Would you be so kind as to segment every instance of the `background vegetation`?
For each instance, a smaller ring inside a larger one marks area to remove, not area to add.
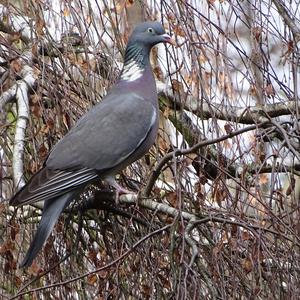
[[[0,205],[0,298],[8,299],[298,299],[300,291],[300,217],[299,97],[300,93],[300,2],[276,0],[257,1],[177,0],[150,1],[118,0],[51,0],[8,1],[0,1],[0,195],[2,201]],[[157,82],[161,113],[159,137],[147,156],[126,169],[117,179],[136,194],[121,197],[117,205],[114,200],[114,193],[104,183],[88,188],[78,201],[63,215],[41,253],[29,269],[18,269],[18,263],[27,249],[41,214],[40,205],[15,209],[9,206],[7,201],[20,186],[41,167],[51,148],[87,109],[98,102],[117,78],[122,66],[122,55],[131,30],[137,22],[155,19],[161,21],[177,42],[178,47],[161,45],[152,51],[152,62]]]

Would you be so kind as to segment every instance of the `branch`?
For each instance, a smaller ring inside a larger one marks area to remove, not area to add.
[[[157,88],[159,97],[163,97],[170,102],[165,104],[174,109],[174,105],[180,109],[185,109],[193,113],[201,119],[205,119],[214,118],[227,121],[231,121],[242,124],[256,124],[264,122],[271,118],[279,117],[280,116],[293,114],[298,109],[299,109],[295,101],[286,101],[283,103],[267,104],[263,106],[251,106],[247,107],[227,106],[223,104],[209,103],[203,103],[198,99],[190,95],[185,96],[186,100],[184,104],[181,103],[178,96],[174,95],[172,87],[168,86],[161,82],[157,82]]]
[[[16,299],[27,294],[29,294],[47,289],[52,288],[63,286],[79,280],[84,278],[90,275],[98,273],[103,270],[110,268],[118,263],[122,263],[122,260],[128,256],[131,253],[141,244],[145,241],[153,236],[162,232],[168,229],[173,225],[169,224],[161,228],[150,233],[139,240],[129,249],[119,256],[118,258],[107,264],[94,270],[95,271],[90,271],[78,276],[65,281],[52,284],[20,293],[10,298],[10,300]]]
[[[6,7],[4,5],[0,4],[0,31],[10,34],[16,33],[20,33],[20,37],[26,44],[29,43],[32,38],[32,31],[30,26],[29,25],[30,22],[27,17],[26,17],[15,12],[12,14],[10,10]]]
[[[18,85],[17,83],[15,84],[1,95],[0,98],[0,112],[2,112],[4,107],[6,104],[14,99],[16,95],[18,87]]]
[[[23,160],[24,148],[25,132],[29,115],[29,108],[28,91],[34,84],[36,79],[33,70],[29,65],[25,65],[21,73],[23,79],[16,83],[16,95],[18,110],[18,118],[16,123],[14,144],[12,166],[13,164],[13,179],[15,187],[20,188],[26,184],[23,177]]]
[[[144,190],[143,194],[148,198],[150,194],[153,187],[161,172],[161,171],[165,164],[173,158],[182,155],[190,154],[191,153],[195,153],[202,147],[217,143],[222,141],[233,137],[249,131],[257,129],[257,128],[266,126],[269,122],[270,121],[266,121],[256,125],[252,125],[239,130],[234,131],[230,133],[215,139],[202,141],[190,148],[182,150],[178,149],[174,151],[170,152],[163,157],[152,172],[147,184]]]
[[[279,13],[284,20],[284,21],[289,28],[293,34],[295,41],[295,45],[300,39],[300,29],[299,24],[296,23],[296,18],[293,19],[291,16],[292,15],[287,9],[282,1],[278,0],[273,0],[272,2],[274,3]]]

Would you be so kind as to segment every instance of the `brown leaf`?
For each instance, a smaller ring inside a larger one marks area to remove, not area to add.
[[[213,192],[213,199],[217,202],[220,207],[222,207],[222,202],[226,199],[227,195],[226,189],[225,188],[223,184],[224,183],[219,182],[215,184]]]
[[[12,241],[14,241],[16,239],[16,235],[19,233],[20,229],[20,227],[18,223],[12,222],[10,225],[10,236]]]
[[[18,73],[22,70],[22,64],[21,60],[15,59],[16,60],[12,60],[10,64],[10,66],[13,72]]]
[[[97,273],[101,279],[106,279],[108,277],[109,273],[107,270],[102,270]]]
[[[40,118],[42,115],[42,109],[39,104],[35,104],[31,106],[31,111],[32,113],[36,118]]]
[[[290,179],[290,183],[286,191],[286,195],[288,196],[294,191],[295,187],[295,185],[296,181],[294,177],[291,177]]]
[[[70,11],[68,7],[66,5],[63,11],[63,15],[66,17],[70,16]]]
[[[141,286],[141,290],[144,296],[150,297],[151,295],[151,287],[149,285],[143,284]]]
[[[177,19],[175,15],[176,14],[174,14],[170,12],[167,13],[167,18],[170,24],[171,23],[175,23]]]
[[[251,258],[246,258],[242,260],[242,268],[248,273],[252,271],[253,267],[252,263],[250,259]]]
[[[224,245],[223,241],[221,241],[217,243],[215,247],[213,247],[212,252],[213,256],[216,257],[217,257],[219,253],[220,253],[224,246]]]
[[[44,31],[45,23],[44,19],[38,14],[36,14],[36,20],[35,24],[36,30],[37,35],[40,37],[44,35]]]
[[[172,206],[176,208],[178,207],[177,194],[176,192],[170,192],[166,194],[166,198],[167,200],[171,205]]]
[[[233,132],[232,126],[228,123],[227,122],[224,126],[224,128],[227,134],[229,134]]]
[[[118,3],[116,3],[114,7],[109,10],[114,13],[119,14],[123,11],[126,5],[126,1],[122,0],[123,1],[118,1]]]
[[[269,181],[268,174],[260,174],[259,177],[259,183],[262,184],[267,184]]]
[[[274,97],[275,96],[275,92],[273,87],[271,83],[269,83],[265,88],[265,92],[267,97],[270,98]]]
[[[0,245],[0,255],[2,255],[6,254],[11,251],[14,250],[15,246],[15,243],[11,240],[6,240],[5,242]]]
[[[249,94],[254,97],[255,97],[259,94],[258,93],[257,89],[255,85],[251,85],[249,89]]]
[[[242,231],[241,236],[242,240],[245,241],[250,240],[251,239],[251,235],[250,235],[249,231]]]
[[[46,146],[44,145],[46,144],[42,144],[39,148],[39,150],[38,150],[40,158],[43,160],[47,157],[48,153],[48,150]]]
[[[0,206],[0,214],[4,212],[6,207],[6,206],[3,201],[2,203],[1,201]]]
[[[238,247],[237,239],[235,238],[230,238],[228,242],[229,242],[229,246],[231,251],[236,252]]]
[[[163,73],[160,67],[159,66],[155,66],[157,67],[153,68],[153,73],[154,73],[156,78],[161,81],[162,81],[164,77],[163,78]]]
[[[40,99],[41,99],[41,95],[36,93],[32,95],[31,96],[30,98],[31,104],[35,104],[39,103]]]
[[[22,279],[20,278],[22,277],[16,276],[14,278],[14,283],[17,288],[19,288],[23,283]]]
[[[37,260],[34,260],[30,267],[28,269],[28,273],[31,275],[37,276],[38,275],[43,271],[41,267],[37,262]]]
[[[198,56],[200,64],[203,64],[207,62],[207,57],[205,55],[201,54]]]
[[[91,274],[87,276],[87,283],[90,285],[95,285],[96,281],[97,283],[98,278],[96,274]]]
[[[172,30],[176,36],[186,37],[185,31],[184,30],[182,26],[181,28],[181,26],[177,24],[178,25],[172,25]]]
[[[96,266],[98,260],[97,257],[97,253],[92,247],[88,252],[88,258],[93,261]]]
[[[170,82],[172,83],[172,87],[175,92],[182,93],[184,89],[183,86],[183,84],[177,80],[174,79]]]
[[[260,42],[261,38],[263,32],[261,27],[253,27],[252,29],[252,33],[257,42]]]

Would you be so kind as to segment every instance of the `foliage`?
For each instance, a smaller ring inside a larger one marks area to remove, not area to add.
[[[300,239],[299,207],[300,185],[299,127],[300,59],[299,44],[300,36],[299,0],[287,4],[282,0],[256,1],[173,1],[93,0],[77,1],[7,1],[0,5],[0,107],[1,111],[0,142],[0,197],[8,201],[18,184],[39,170],[52,147],[87,109],[97,102],[118,78],[127,37],[135,23],[145,18],[162,20],[167,30],[173,34],[179,47],[153,49],[152,62],[157,82],[161,114],[159,135],[156,144],[147,156],[126,169],[118,178],[122,184],[139,193],[120,197],[120,203],[114,203],[114,195],[104,183],[89,187],[61,218],[39,257],[28,270],[18,270],[18,262],[24,255],[39,220],[40,206],[12,209],[6,201],[0,202],[0,263],[2,267],[0,298],[67,299],[245,299],[253,298],[296,299],[300,293],[299,253]]]

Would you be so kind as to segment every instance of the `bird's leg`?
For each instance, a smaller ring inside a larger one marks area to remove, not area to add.
[[[118,184],[114,177],[112,176],[108,176],[110,177],[106,177],[105,180],[109,185],[115,188],[116,196],[115,200],[117,205],[119,204],[119,196],[123,194],[134,194],[134,192],[127,189]]]

